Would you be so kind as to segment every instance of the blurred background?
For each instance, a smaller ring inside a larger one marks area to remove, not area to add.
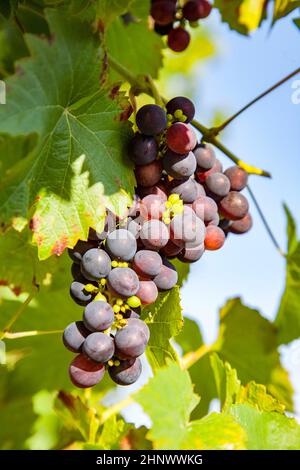
[[[281,20],[271,29],[270,21],[265,21],[262,26],[247,38],[229,29],[228,25],[222,23],[218,12],[214,9],[212,14],[195,33],[190,47],[180,57],[168,50],[165,51],[165,68],[158,84],[165,96],[171,97],[183,94],[194,99],[197,112],[196,117],[203,125],[218,124],[237,111],[259,94],[299,67],[299,31],[292,22],[293,14]],[[228,298],[240,296],[246,305],[258,309],[262,315],[271,320],[275,318],[285,282],[285,262],[272,243],[251,200],[251,211],[254,218],[254,228],[244,236],[230,236],[222,250],[205,254],[201,261],[192,265],[188,280],[182,290],[183,315],[199,322],[205,342],[212,343],[216,339],[218,331],[218,311]],[[300,224],[300,191],[299,184],[300,164],[298,143],[300,127],[300,105],[293,104],[292,96],[295,91],[292,86],[300,77],[296,76],[238,117],[220,136],[220,140],[243,161],[272,172],[272,179],[251,176],[250,184],[276,238],[282,248],[286,249],[286,221],[282,203],[288,205],[297,223]],[[300,339],[281,347],[282,363],[288,371],[295,390],[295,405],[296,417],[300,422]],[[135,404],[123,412],[127,419],[139,424],[149,424],[148,419]],[[125,391],[120,389],[110,394],[105,402],[111,403],[122,398],[147,381],[149,369],[139,382]],[[217,156],[223,163],[225,168],[233,164],[223,153],[217,151]],[[218,409],[218,403],[212,401],[212,408]]]

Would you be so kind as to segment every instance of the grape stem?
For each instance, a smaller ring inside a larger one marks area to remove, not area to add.
[[[162,105],[168,101],[162,97],[161,97],[155,85],[153,80],[149,75],[145,76],[137,77],[130,72],[129,70],[119,63],[109,55],[108,57],[108,61],[111,67],[123,77],[127,82],[131,84],[133,90],[136,94],[145,93],[154,98],[157,103]],[[247,164],[237,157],[218,140],[215,135],[214,130],[206,127],[194,119],[191,123],[202,135],[204,141],[210,143],[221,150],[225,155],[248,172],[250,174],[255,174],[260,176],[271,177],[271,174],[267,171],[255,167]]]
[[[214,136],[216,136],[222,131],[233,121],[245,111],[248,109],[263,98],[286,82],[293,77],[299,73],[300,73],[300,67],[296,69],[296,70],[289,74],[274,85],[262,93],[252,100],[237,112],[233,115],[224,121],[220,126],[214,127],[211,131]]]

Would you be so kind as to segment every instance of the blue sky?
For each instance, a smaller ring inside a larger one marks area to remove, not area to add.
[[[217,252],[206,253],[202,260],[192,266],[189,279],[182,290],[183,313],[199,322],[206,341],[213,342],[218,332],[218,311],[228,298],[240,295],[246,304],[259,309],[263,315],[270,319],[274,319],[284,284],[284,261],[274,248],[252,204],[254,229],[246,236],[230,236],[223,249]],[[213,32],[219,51],[219,55],[199,70],[199,84],[195,101],[198,119],[204,124],[209,122],[216,108],[230,115],[238,110],[250,100],[300,66],[299,46],[300,32],[292,23],[291,16],[278,22],[271,32],[268,22],[249,39],[229,30],[226,24],[221,24],[219,14],[215,11],[207,21]],[[285,219],[282,207],[283,202],[287,202],[299,225],[300,221],[299,177],[300,173],[299,144],[300,116],[300,105],[293,104],[291,99],[293,91],[291,80],[238,118],[221,137],[222,142],[244,161],[271,171],[273,176],[271,180],[253,176],[250,183],[276,237],[284,248],[286,242],[285,229]],[[296,391],[297,413],[300,417],[300,340],[283,350],[282,360],[289,371]],[[127,418],[134,420],[138,424],[150,424],[139,408],[132,406],[125,413]],[[107,403],[124,398],[125,390],[119,390],[108,399]],[[126,395],[147,380],[146,372],[139,382],[126,391]],[[227,158],[218,153],[225,167],[232,164]]]

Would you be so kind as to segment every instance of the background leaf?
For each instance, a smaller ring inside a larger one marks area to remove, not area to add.
[[[214,6],[218,8],[222,17],[222,21],[227,23],[230,28],[242,34],[247,35],[252,31],[258,28],[265,16],[266,6],[269,0],[234,0],[226,1],[220,0],[215,0]]]

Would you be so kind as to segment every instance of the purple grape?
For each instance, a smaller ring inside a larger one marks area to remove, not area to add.
[[[166,129],[167,125],[167,118],[166,113],[160,106],[153,104],[148,104],[139,109],[136,116],[136,123],[141,133],[150,136],[154,136],[161,133]]]
[[[199,188],[198,188],[195,180],[191,178],[188,179],[184,181],[180,180],[173,180],[171,183],[170,188],[171,186],[170,193],[173,194],[178,194],[185,204],[186,203],[192,203],[197,199],[198,195]]]
[[[129,230],[123,229],[117,229],[110,233],[107,237],[105,246],[109,254],[113,258],[115,258],[120,260],[127,261],[131,260],[134,256],[136,252],[137,248],[137,244],[135,236]]]
[[[130,142],[129,147],[129,155],[132,161],[137,165],[144,165],[150,163],[156,159],[158,152],[158,145],[154,137],[141,134],[137,133]]]
[[[147,337],[144,331],[138,324],[134,323],[135,324],[129,324],[123,328],[118,330],[115,336],[115,346],[116,350],[115,355],[121,359],[133,359],[143,354],[146,348],[148,341]],[[133,319],[130,321],[139,322],[143,322],[137,319]]]
[[[119,267],[113,269],[110,273],[108,277],[108,285],[111,291],[119,296],[127,298],[132,296],[136,294],[139,288],[139,280],[137,274],[130,268],[117,268]]]
[[[197,246],[191,247],[190,248],[188,243],[186,246],[178,256],[178,258],[181,262],[188,263],[193,263],[199,260],[202,256],[205,250],[203,244]]]
[[[95,248],[87,251],[84,255],[82,259],[81,270],[84,277],[90,280],[94,280],[96,281],[102,278],[107,277],[111,269],[111,260],[107,253],[103,250]]]
[[[215,153],[212,147],[206,144],[198,144],[194,150],[194,154],[199,168],[200,169],[204,171],[210,170],[214,166],[216,162],[216,158]]]
[[[245,196],[239,192],[235,191],[231,191],[220,201],[219,206],[221,214],[226,218],[230,220],[238,220],[244,218],[248,212],[249,208],[249,203]]]
[[[141,374],[142,370],[141,360],[138,358],[134,360],[129,360],[123,361],[119,364],[121,365],[109,367],[108,371],[110,376],[113,381],[119,385],[126,386],[135,383]]]
[[[247,185],[248,181],[248,174],[245,170],[238,166],[232,166],[227,169],[224,173],[229,179],[231,184],[231,190],[234,191],[240,191],[244,189]]]
[[[73,300],[79,305],[84,306],[88,304],[93,298],[93,294],[90,293],[85,291],[85,284],[82,283],[77,281],[73,281],[70,286],[70,295]]]
[[[144,305],[149,305],[155,302],[158,296],[158,292],[156,284],[151,280],[146,280],[144,281],[140,280],[140,287],[136,295],[140,300],[143,306]]]
[[[75,353],[81,352],[82,346],[86,338],[91,332],[87,329],[82,321],[78,321],[70,324],[65,328],[63,335],[63,342],[65,347],[69,350]]]
[[[83,344],[83,353],[88,357],[96,362],[105,363],[113,357],[115,348],[113,339],[109,335],[100,332],[96,332],[89,335],[86,339]]]
[[[114,313],[112,308],[108,302],[102,301],[97,300],[90,303],[85,307],[83,318],[85,326],[92,332],[99,331],[103,331],[109,328],[113,324],[114,320]]]
[[[226,175],[222,173],[213,173],[206,178],[205,183],[207,189],[209,193],[210,194],[216,197],[221,198],[225,196],[229,193],[230,189],[230,182]]]
[[[85,241],[79,240],[76,244],[73,249],[68,249],[68,253],[70,257],[75,263],[80,264],[82,260],[83,255],[89,250],[96,247],[97,245],[98,244],[93,241]]]
[[[184,179],[191,176],[195,172],[196,168],[196,160],[192,151],[184,155],[177,154],[168,149],[163,159],[163,164],[164,168],[168,175],[174,178],[179,179]]]
[[[69,367],[69,375],[71,380],[74,385],[80,388],[88,388],[93,386],[97,384],[101,381],[103,377],[105,372],[105,368],[103,364],[97,363],[84,356],[82,353],[74,358]]]
[[[162,265],[162,261],[161,257],[157,252],[149,250],[141,250],[136,253],[133,262],[133,268],[139,276],[147,277],[151,278],[157,275],[160,271]]]
[[[178,110],[182,111],[183,114],[186,118],[185,123],[188,123],[192,121],[194,117],[195,113],[195,109],[194,105],[191,100],[185,97],[176,97],[170,100],[166,105],[167,113],[173,115]]]
[[[161,221],[154,219],[145,222],[142,227],[140,233],[140,237],[144,245],[148,248],[154,250],[158,250],[162,248],[162,247],[166,245],[169,239],[169,231],[167,226]]]
[[[163,265],[160,271],[160,272],[153,280],[157,287],[159,291],[164,291],[172,289],[177,283],[178,279],[178,275],[175,267],[168,260],[164,259],[163,261]]]

